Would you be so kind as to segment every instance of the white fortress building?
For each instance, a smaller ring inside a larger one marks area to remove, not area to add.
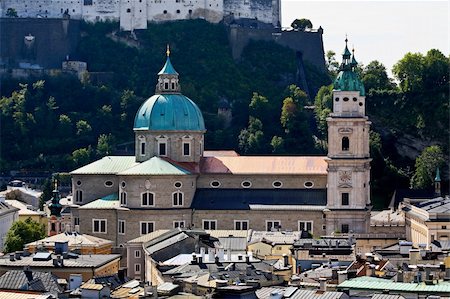
[[[61,18],[68,15],[72,18],[92,22],[109,20],[114,21],[119,21],[121,30],[130,31],[137,29],[147,29],[147,21],[158,22],[191,19],[204,19],[212,23],[218,23],[225,18],[240,19],[250,19],[277,26],[281,25],[281,0],[0,0],[0,12],[2,17],[8,17],[8,10],[14,9],[18,17],[23,18]]]

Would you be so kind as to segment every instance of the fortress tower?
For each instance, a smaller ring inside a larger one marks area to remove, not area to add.
[[[328,152],[327,203],[326,220],[327,234],[334,232],[348,233],[346,232],[364,233],[368,231],[369,219],[371,207],[370,202],[370,165],[369,138],[370,122],[365,114],[365,90],[363,85],[355,71],[357,64],[355,56],[351,54],[348,48],[346,39],[346,44],[343,55],[343,59],[339,73],[334,83],[333,98],[333,111],[327,119],[328,127]]]

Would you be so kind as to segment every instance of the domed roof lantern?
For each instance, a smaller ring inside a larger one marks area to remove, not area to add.
[[[179,83],[178,72],[174,68],[171,63],[170,58],[170,48],[168,44],[166,52],[167,58],[165,63],[161,70],[159,71],[158,76],[159,76],[158,81],[155,92],[156,94],[169,93],[180,93],[181,89]]]
[[[358,63],[356,59],[355,60],[355,56],[354,52],[355,54],[355,50],[353,47],[352,51],[352,55],[351,64],[352,67],[356,67]]]
[[[52,191],[53,195],[51,200],[51,204],[49,206],[50,211],[52,216],[60,217],[61,215],[62,206],[60,203],[60,194],[59,194],[57,181],[55,178],[54,183],[54,190]]]

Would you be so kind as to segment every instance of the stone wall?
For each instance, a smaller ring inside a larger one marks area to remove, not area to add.
[[[63,61],[69,56],[71,58],[76,55],[76,49],[80,36],[80,22],[75,20],[59,19],[37,19],[9,18],[1,18],[0,21],[0,52],[1,62],[7,68],[12,68],[17,67],[21,64],[25,64],[33,68],[43,68],[48,69],[55,68],[60,69]]]
[[[72,193],[74,197],[72,202],[75,204],[86,204],[95,200],[118,192],[118,188],[119,180],[118,176],[114,175],[72,175]],[[82,191],[82,202],[77,202],[76,195],[77,190]],[[104,184],[108,181],[112,182],[112,185]]]
[[[251,40],[258,41],[273,41],[283,46],[290,48],[295,51],[301,53],[303,60],[313,65],[320,71],[325,72],[326,70],[323,43],[322,37],[323,31],[320,27],[317,31],[308,31],[304,32],[295,30],[287,31],[276,28],[263,29],[234,26],[230,26],[228,30],[229,39],[232,50],[233,59],[239,59],[244,49]]]

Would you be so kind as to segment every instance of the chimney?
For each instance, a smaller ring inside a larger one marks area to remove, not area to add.
[[[21,258],[22,252],[20,251],[16,251],[15,254],[15,258],[16,260],[20,260]]]
[[[192,264],[197,264],[197,258],[195,253],[192,253],[191,265]]]
[[[285,254],[283,254],[283,257],[284,267],[288,267],[289,265],[288,256]]]
[[[246,274],[247,276],[251,276],[252,272],[251,274],[252,270],[251,272],[252,269],[252,266],[251,265],[247,265],[246,268]]]
[[[197,257],[198,263],[199,264],[203,264],[203,258],[201,255]]]
[[[421,259],[420,254],[420,250],[418,249],[410,249],[409,252],[409,261],[410,265],[417,265],[418,263]]]
[[[247,253],[246,258],[246,263],[249,264],[250,264],[250,257]]]
[[[33,277],[32,272],[29,266],[25,266],[24,269],[24,273],[29,281],[33,280]]]
[[[340,284],[348,279],[348,275],[346,270],[342,270],[344,271],[338,271],[338,284]]]
[[[397,282],[404,282],[404,278],[403,271],[399,270],[397,273]]]
[[[327,279],[322,277],[320,279],[319,277],[320,285],[320,291],[322,292],[326,292],[327,288],[327,283],[326,285]]]
[[[426,281],[430,280],[430,275],[431,269],[429,267],[425,267],[425,280],[428,280]]]
[[[370,276],[368,277],[374,276],[375,272],[375,265],[371,264],[367,262],[366,262],[365,266],[366,270],[366,276]]]
[[[14,253],[10,253],[10,261],[13,262],[15,261],[15,254]]]

